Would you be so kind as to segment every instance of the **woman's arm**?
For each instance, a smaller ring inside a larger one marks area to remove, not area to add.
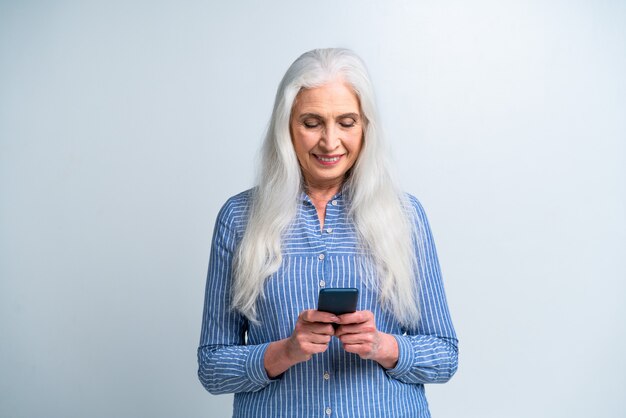
[[[414,197],[410,196],[410,200],[414,210],[415,218],[414,226],[417,232],[416,254],[420,276],[420,320],[417,327],[409,330],[403,335],[393,335],[398,343],[399,353],[398,362],[394,368],[387,371],[388,375],[407,383],[442,383],[448,381],[456,372],[458,364],[458,341],[452,323],[444,290],[440,267],[432,234],[424,211],[420,203]]]
[[[207,277],[200,343],[198,350],[198,376],[204,387],[213,394],[229,393],[260,390],[272,382],[264,369],[264,359],[268,344],[246,345],[245,338],[248,323],[244,317],[230,308],[233,258],[238,238],[235,232],[235,219],[242,216],[244,207],[236,197],[227,202],[219,213],[214,230]]]
[[[455,374],[458,364],[457,339],[449,340],[444,338],[424,335],[409,336],[405,335],[394,335],[398,343],[399,351],[398,362],[394,368],[386,371],[389,376],[406,383],[445,383]]]

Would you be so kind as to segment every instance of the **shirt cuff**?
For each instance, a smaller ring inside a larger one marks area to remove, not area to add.
[[[264,344],[256,345],[251,347],[247,357],[245,366],[247,375],[252,382],[259,385],[265,386],[275,380],[269,378],[264,366],[264,358],[269,342]]]
[[[386,370],[386,373],[393,378],[397,378],[409,372],[412,366],[413,362],[414,355],[413,350],[413,346],[409,337],[402,335],[393,335],[397,342],[399,351],[398,356],[398,360],[396,366],[392,369]]]

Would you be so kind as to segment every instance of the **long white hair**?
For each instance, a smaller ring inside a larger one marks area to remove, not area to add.
[[[281,244],[283,235],[291,225],[296,215],[299,198],[304,186],[304,181],[291,139],[289,127],[292,108],[297,95],[303,89],[317,87],[339,79],[350,85],[359,99],[364,121],[364,136],[363,145],[357,160],[346,179],[343,189],[349,204],[349,215],[356,228],[361,246],[369,251],[377,276],[371,280],[378,290],[380,302],[391,311],[401,324],[408,326],[416,324],[419,318],[419,286],[416,282],[419,274],[415,254],[416,237],[409,203],[390,175],[387,153],[382,140],[372,86],[365,65],[355,53],[346,49],[317,49],[304,53],[290,66],[278,87],[273,112],[261,152],[261,163],[257,187],[253,191],[247,227],[235,256],[232,306],[253,321],[257,321],[256,301],[263,293],[265,279],[278,270],[282,262]]]

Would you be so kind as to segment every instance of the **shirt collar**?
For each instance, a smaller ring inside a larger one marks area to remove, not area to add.
[[[339,202],[342,202],[344,193],[343,186],[338,193],[333,196],[330,200],[331,201],[335,200]],[[303,191],[301,191],[300,197],[300,201],[303,203],[307,203],[313,205],[311,200],[309,196]]]

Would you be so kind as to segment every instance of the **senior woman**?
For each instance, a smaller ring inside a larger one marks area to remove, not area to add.
[[[303,54],[291,65],[278,88],[273,112],[262,150],[261,168],[257,186],[229,199],[218,214],[212,242],[198,360],[200,382],[213,394],[234,393],[234,417],[430,417],[423,384],[447,382],[457,369],[457,341],[448,310],[434,244],[423,209],[415,198],[400,191],[389,174],[389,164],[380,132],[372,87],[365,66],[353,52],[343,49],[318,49]],[[360,291],[357,312],[340,315],[315,310],[320,288],[353,287]]]

